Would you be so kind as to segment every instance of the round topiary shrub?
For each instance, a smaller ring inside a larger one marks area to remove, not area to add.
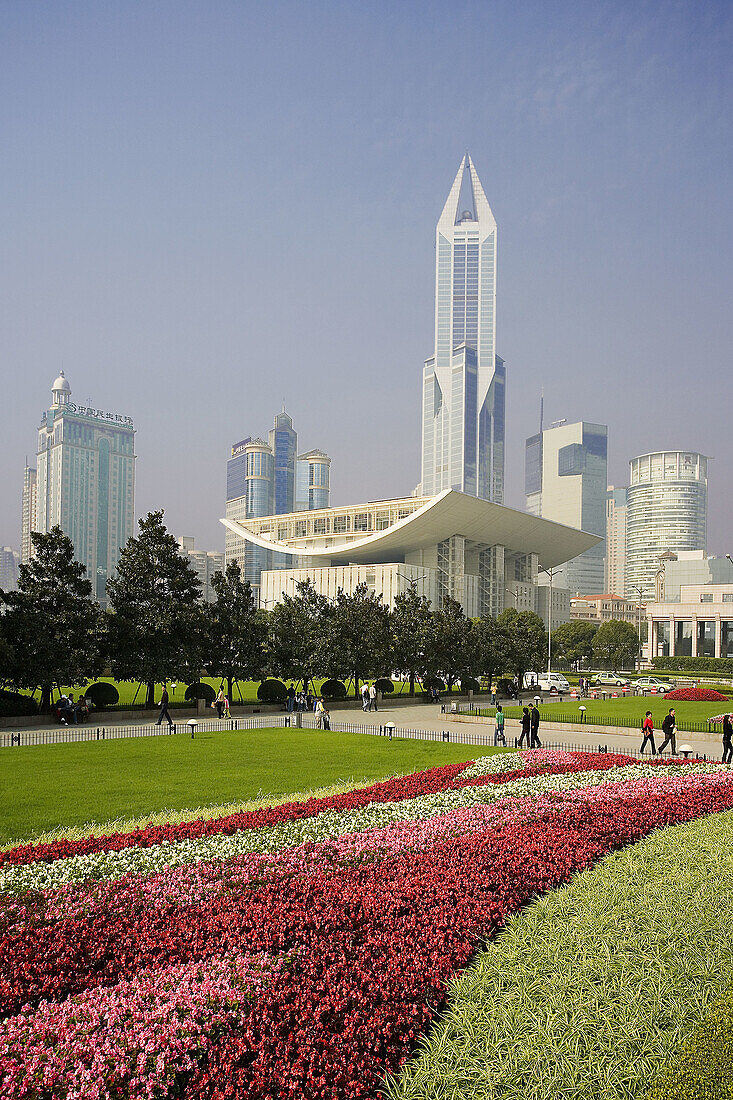
[[[499,695],[506,696],[513,696],[516,690],[516,685],[514,680],[509,678],[504,677],[497,680],[497,690]]]
[[[392,680],[385,677],[380,677],[375,682],[375,686],[378,692],[384,695],[393,693],[394,687]]]
[[[724,701],[729,697],[713,689],[689,688],[682,688],[667,692],[664,699],[675,701],[703,701],[707,702]]]
[[[320,693],[324,698],[332,700],[343,699],[347,696],[347,691],[343,682],[337,679],[331,678],[323,682],[320,689]]]
[[[439,692],[445,690],[445,683],[439,677],[433,676],[425,676],[422,682],[424,690],[428,692],[434,688]]]
[[[213,688],[209,684],[202,682],[196,682],[187,686],[184,696],[185,700],[191,702],[202,698],[208,706],[214,701],[216,694]]]
[[[0,689],[0,717],[20,717],[28,715],[35,715],[38,711],[38,705],[32,697],[24,694],[4,689]]]
[[[90,700],[95,709],[102,709],[106,707],[116,705],[119,701],[119,692],[115,685],[105,681],[101,681],[92,684],[85,690],[84,694],[88,700]]]
[[[268,703],[285,703],[287,696],[287,690],[285,684],[281,681],[277,679],[266,679],[259,684],[257,691],[257,697],[260,701]]]
[[[475,693],[480,691],[480,684],[474,677],[466,677],[460,681],[461,690],[463,694],[467,694],[470,690]]]

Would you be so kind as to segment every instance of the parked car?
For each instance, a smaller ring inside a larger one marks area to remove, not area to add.
[[[658,693],[663,694],[673,690],[673,685],[668,682],[652,676],[647,676],[635,680],[633,686],[639,690],[650,690],[654,687]]]
[[[629,678],[614,672],[603,672],[596,675],[591,681],[591,686],[612,687],[621,687],[629,685]]]
[[[569,693],[571,689],[571,685],[561,673],[552,672],[550,673],[545,672],[543,673],[531,673],[525,674],[523,683],[525,690],[531,690],[534,688],[543,692],[550,692],[554,690],[560,695]]]

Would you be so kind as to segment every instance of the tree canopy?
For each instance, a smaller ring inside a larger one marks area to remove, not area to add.
[[[216,572],[210,580],[217,599],[205,608],[206,628],[206,644],[205,663],[211,676],[225,677],[228,682],[228,697],[232,700],[234,680],[260,679],[264,672],[267,624],[265,615],[257,609],[250,582],[242,579],[240,565],[234,559],[226,568],[226,572]]]
[[[497,623],[506,630],[509,640],[508,667],[512,670],[520,690],[523,685],[524,675],[530,671],[539,671],[547,661],[547,635],[542,619],[532,611],[508,608],[497,617]]]
[[[564,623],[552,632],[552,653],[554,658],[572,665],[577,666],[580,662],[591,659],[593,655],[593,640],[598,629],[597,625],[586,620],[576,620]]]
[[[621,620],[606,620],[599,628],[592,642],[593,652],[597,659],[608,662],[615,669],[636,659],[639,652],[639,637],[635,628],[631,623]]]

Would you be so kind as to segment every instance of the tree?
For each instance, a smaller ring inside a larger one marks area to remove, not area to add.
[[[471,642],[474,653],[474,667],[477,674],[485,676],[490,683],[510,666],[510,639],[505,627],[489,614],[473,620],[471,634]]]
[[[103,619],[84,566],[75,560],[73,543],[56,525],[49,533],[32,533],[34,555],[29,562],[21,564],[17,590],[3,594],[8,609],[3,618],[3,631],[13,654],[8,669],[10,682],[21,688],[41,688],[41,710],[49,710],[53,685],[74,685],[100,673],[103,666]]]
[[[460,603],[449,596],[445,596],[440,610],[433,613],[431,625],[428,635],[425,662],[425,671],[429,676],[445,678],[446,687],[450,691],[454,683],[473,669],[473,654],[470,647],[471,622],[467,619]]]
[[[264,672],[265,660],[264,650],[267,631],[266,617],[257,609],[250,583],[242,578],[239,565],[236,560],[229,563],[225,573],[216,572],[210,580],[217,599],[204,609],[207,622],[205,663],[211,675],[228,678],[228,699],[233,700],[233,681],[243,679],[260,679]]]
[[[432,613],[430,601],[417,593],[417,582],[413,580],[406,592],[396,595],[390,617],[392,644],[392,666],[395,671],[409,674],[410,695],[414,695],[416,674],[424,672],[426,646],[432,622]]]
[[[609,620],[601,624],[593,640],[592,646],[594,655],[600,660],[608,661],[614,670],[633,660],[637,657],[639,650],[639,637],[635,628],[631,623],[621,620]]]
[[[576,620],[564,623],[555,630],[552,635],[552,652],[555,657],[577,667],[583,660],[590,660],[593,654],[593,640],[598,628],[594,623],[582,620]]]
[[[324,642],[329,605],[328,599],[317,591],[309,578],[296,584],[296,596],[283,595],[282,601],[276,604],[269,615],[266,660],[269,670],[284,678],[293,678],[303,681],[303,690],[307,691],[311,678],[324,667]]]
[[[358,698],[360,679],[379,676],[390,670],[391,660],[391,636],[389,611],[382,599],[369,589],[365,583],[360,583],[350,595],[339,589],[334,605],[329,609],[324,653],[325,669],[330,675],[342,678],[353,677]]]
[[[533,612],[527,610],[521,611],[509,607],[497,617],[497,623],[506,630],[509,640],[509,657],[508,664],[512,671],[517,682],[518,690],[522,690],[525,674],[529,671],[538,670],[542,667],[547,655],[547,636],[542,619]]]
[[[107,583],[111,611],[109,626],[112,671],[119,679],[138,680],[147,684],[146,706],[153,706],[155,683],[172,679],[181,680],[198,679],[202,657],[202,638],[201,587],[193,566],[181,554],[174,538],[167,532],[161,510],[148,513],[147,517],[139,520],[139,535],[129,539],[120,556],[115,577]]]

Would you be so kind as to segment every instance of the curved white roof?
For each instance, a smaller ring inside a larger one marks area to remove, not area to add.
[[[302,555],[336,564],[372,564],[393,562],[407,553],[432,546],[454,535],[461,535],[472,541],[486,545],[500,545],[522,553],[537,553],[541,568],[551,568],[574,558],[599,542],[601,537],[452,490],[445,490],[410,515],[385,529],[355,540],[344,536],[293,539],[282,542],[257,534],[238,521],[227,518],[220,520],[234,534],[258,546],[278,552]],[[303,520],[308,512],[296,514]]]

